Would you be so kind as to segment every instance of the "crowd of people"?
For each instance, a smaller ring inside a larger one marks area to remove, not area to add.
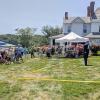
[[[55,46],[51,46],[47,45],[39,47],[32,47],[29,49],[21,47],[15,47],[14,49],[10,48],[9,48],[6,50],[0,50],[0,63],[2,64],[6,63],[4,64],[11,64],[12,62],[14,63],[18,63],[23,62],[23,56],[29,54],[31,58],[33,58],[37,56],[38,57],[42,57],[44,56],[50,58],[53,56],[58,57],[73,58],[85,57],[83,56],[84,54],[84,44],[74,44],[70,46],[61,46],[57,45]]]
[[[14,63],[18,63],[23,62],[23,55],[26,55],[28,52],[26,48],[18,47],[14,48],[6,48],[8,49],[2,48],[4,49],[0,50],[0,63],[3,64],[11,64],[13,62]]]
[[[35,52],[37,52],[37,54],[41,56],[45,54],[48,58],[49,58],[54,55],[56,55],[58,57],[63,57],[61,56],[66,57],[73,58],[77,57],[77,58],[81,56],[83,53],[83,44],[78,44],[76,45],[72,45],[68,47],[66,45],[65,47],[61,46],[57,45],[59,46],[49,46],[35,47],[32,48],[30,54],[31,54],[31,58],[33,58],[35,55],[34,56]]]

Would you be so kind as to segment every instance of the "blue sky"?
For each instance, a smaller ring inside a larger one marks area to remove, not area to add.
[[[57,26],[55,25],[62,26],[63,18],[65,11],[67,11],[69,12],[69,16],[86,16],[87,12],[87,7],[92,0],[0,0],[0,34],[13,33],[15,33],[14,29],[15,30],[17,28],[23,28],[28,27],[37,28],[39,33],[40,31],[42,26],[46,25]],[[95,7],[95,8],[100,7],[100,0],[93,0],[96,2]]]

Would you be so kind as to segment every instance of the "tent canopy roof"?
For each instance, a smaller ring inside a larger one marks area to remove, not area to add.
[[[1,41],[0,42],[0,47],[15,47],[15,45],[11,44]]]
[[[7,43],[8,44],[2,45],[0,46],[4,47],[15,47],[15,45]]]
[[[64,37],[57,39],[56,38],[56,42],[84,42],[89,41],[88,38],[85,38],[80,36],[73,32],[68,33],[70,34],[64,36]]]

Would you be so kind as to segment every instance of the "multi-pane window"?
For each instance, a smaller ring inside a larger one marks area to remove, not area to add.
[[[83,33],[87,33],[87,28],[86,24],[83,24]]]
[[[71,32],[71,25],[69,25],[68,28],[68,33]]]
[[[100,25],[99,27],[99,33],[100,31]]]

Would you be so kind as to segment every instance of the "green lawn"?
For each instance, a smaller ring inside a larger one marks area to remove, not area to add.
[[[89,65],[90,66],[84,66],[83,61],[83,59],[63,59],[65,58],[60,59],[54,58],[50,59],[44,58],[34,58],[32,59],[28,58],[24,60],[24,63],[20,64],[4,65],[0,65],[0,100],[100,100],[100,83],[78,83],[66,82],[62,82],[50,80],[34,80],[37,79],[49,79],[68,80],[80,80],[84,81],[91,80],[100,80],[100,56],[96,56],[98,57],[89,57],[88,61]],[[27,78],[25,81],[25,77]],[[33,81],[32,79],[33,77]]]

